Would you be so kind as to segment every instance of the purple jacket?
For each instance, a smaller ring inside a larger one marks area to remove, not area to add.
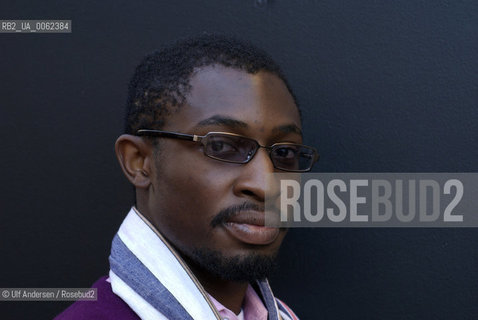
[[[92,287],[97,289],[97,293],[98,297],[97,301],[77,301],[60,314],[53,320],[133,320],[138,320],[140,319],[128,305],[119,297],[113,293],[110,283],[106,281],[107,277],[106,275],[94,283]]]

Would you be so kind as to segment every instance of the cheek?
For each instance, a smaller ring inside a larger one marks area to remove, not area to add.
[[[183,170],[178,170],[159,173],[156,201],[158,210],[156,211],[158,220],[157,227],[174,244],[179,247],[195,245],[196,246],[207,245],[213,231],[210,226],[210,222],[220,210],[231,204],[227,200],[231,198],[232,190],[230,180],[225,173],[202,166],[198,163],[194,165],[185,166]]]

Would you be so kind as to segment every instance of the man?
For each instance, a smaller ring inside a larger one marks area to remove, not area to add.
[[[56,319],[265,319],[298,319],[285,304],[274,297],[266,279],[287,230],[264,226],[265,181],[268,173],[290,171],[308,171],[317,159],[315,149],[302,145],[301,122],[298,108],[291,90],[279,68],[267,54],[248,44],[223,36],[204,35],[179,42],[145,58],[138,67],[130,83],[125,132],[116,142],[116,153],[124,174],[136,189],[136,203],[125,219],[113,241],[109,277],[100,279],[94,286],[98,288],[98,302],[76,302]]]

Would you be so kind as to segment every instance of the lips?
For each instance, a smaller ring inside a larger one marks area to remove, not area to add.
[[[252,211],[243,212],[243,211],[230,218],[223,224],[227,231],[234,237],[240,241],[245,243],[257,245],[266,245],[272,243],[276,239],[279,234],[279,228],[267,227],[264,224],[265,217],[264,212]]]

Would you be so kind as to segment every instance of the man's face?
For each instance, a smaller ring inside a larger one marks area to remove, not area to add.
[[[212,273],[229,280],[244,280],[248,277],[263,277],[269,268],[260,265],[271,263],[286,233],[284,229],[274,229],[260,226],[263,213],[267,174],[275,171],[267,150],[260,148],[248,164],[238,164],[223,162],[204,156],[201,143],[171,139],[161,139],[149,196],[149,217],[162,234],[190,261]],[[169,116],[162,130],[201,135],[211,132],[228,132],[243,135],[257,140],[260,145],[267,146],[280,142],[302,143],[299,113],[292,97],[282,80],[267,71],[253,74],[216,65],[201,68],[190,78],[191,89],[186,98],[186,104],[177,112]]]

